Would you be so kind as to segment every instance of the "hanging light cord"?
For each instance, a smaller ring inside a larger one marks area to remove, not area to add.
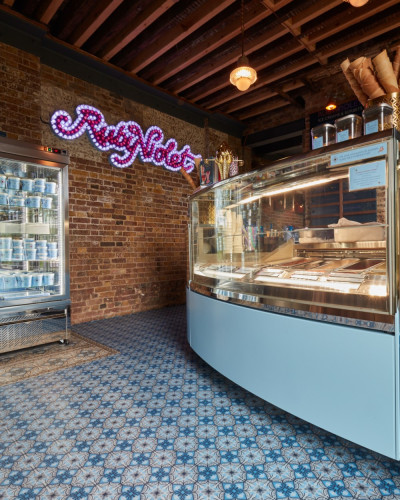
[[[241,0],[241,26],[242,50],[242,56],[244,56],[244,0]]]

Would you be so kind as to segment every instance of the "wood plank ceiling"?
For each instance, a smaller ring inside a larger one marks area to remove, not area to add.
[[[245,52],[258,74],[258,80],[248,91],[241,93],[229,83],[229,73],[234,68],[241,53],[241,5],[240,0],[45,0],[2,0],[2,9],[43,25],[50,37],[69,45],[185,100],[210,111],[226,114],[241,121],[253,130],[260,117],[270,111],[292,104],[301,105],[301,94],[318,80],[339,71],[339,64],[345,57],[363,55],[362,49],[379,50],[384,47],[390,49],[400,42],[400,0],[370,0],[365,7],[355,8],[341,0],[244,0]]]

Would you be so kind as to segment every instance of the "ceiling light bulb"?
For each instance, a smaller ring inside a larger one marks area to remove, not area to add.
[[[243,91],[247,90],[250,86],[251,83],[249,79],[245,77],[239,77],[236,82],[236,87],[239,89],[237,90]]]
[[[230,74],[230,82],[238,88],[238,90],[243,91],[247,90],[257,79],[257,74],[255,70],[249,66],[248,60],[246,56],[241,56],[238,61],[238,67],[233,70]]]
[[[369,0],[344,0],[351,4],[352,6],[357,7],[361,7],[368,3]]]

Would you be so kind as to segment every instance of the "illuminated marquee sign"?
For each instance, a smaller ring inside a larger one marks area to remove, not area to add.
[[[176,140],[171,138],[164,143],[164,135],[162,130],[156,126],[149,127],[145,134],[140,126],[135,121],[120,122],[116,125],[108,125],[105,120],[103,114],[97,109],[91,106],[83,104],[76,107],[76,117],[74,121],[70,114],[62,110],[56,111],[51,118],[51,127],[54,133],[63,139],[72,140],[77,138],[87,132],[94,146],[101,151],[113,150],[118,151],[109,156],[110,163],[114,166],[120,168],[131,166],[138,156],[144,162],[149,162],[172,171],[178,171],[183,168],[189,174],[195,167],[194,159],[202,157],[192,153],[188,144],[179,151]]]

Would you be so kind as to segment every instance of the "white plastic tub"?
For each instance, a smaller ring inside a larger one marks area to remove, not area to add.
[[[353,225],[351,226],[345,226],[334,228],[334,236],[335,242],[347,242],[370,241],[381,241],[385,239],[385,226],[371,225]]]

